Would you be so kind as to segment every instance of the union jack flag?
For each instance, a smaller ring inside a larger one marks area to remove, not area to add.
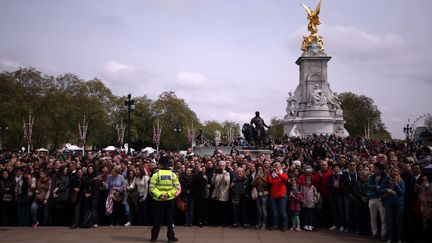
[[[154,125],[153,128],[153,143],[157,145],[159,144],[160,140],[162,127],[159,126],[159,122],[158,120],[156,128]]]

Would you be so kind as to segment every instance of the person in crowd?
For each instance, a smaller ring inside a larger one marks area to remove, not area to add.
[[[315,174],[315,178],[316,186],[321,198],[322,202],[322,206],[318,212],[319,226],[327,227],[331,227],[333,224],[331,215],[332,215],[331,197],[331,193],[328,184],[329,179],[332,173],[328,166],[328,162],[324,160],[320,160],[318,168]]]
[[[1,173],[1,184],[0,188],[1,192],[0,191],[1,198],[0,207],[0,213],[1,217],[0,226],[11,226],[12,224],[12,219],[15,217],[12,217],[13,213],[16,212],[15,207],[14,201],[15,197],[15,187],[16,183],[15,179],[11,176],[9,171],[5,168]]]
[[[188,227],[192,226],[193,221],[194,203],[194,194],[192,169],[191,167],[187,167],[184,172],[180,175],[180,182],[182,190],[181,191],[180,198],[186,202],[185,219],[185,226],[189,226]]]
[[[124,182],[125,184],[125,180],[121,173],[121,166],[116,164],[113,168],[106,182],[106,188],[108,191],[108,196],[111,200],[112,204],[112,209],[110,222],[112,226],[120,225],[121,216],[123,201],[124,201],[125,187]]]
[[[135,187],[138,193],[138,208],[139,206],[138,221],[139,225],[147,225],[148,223],[148,208],[147,210],[148,205],[147,201],[148,191],[148,183],[150,179],[148,172],[144,166],[145,165],[142,165],[138,167],[138,173],[133,180],[131,185],[129,185],[128,190],[132,190]]]
[[[304,213],[304,229],[308,231],[312,231],[314,229],[313,225],[314,225],[313,219],[314,221],[314,212],[316,205],[318,202],[318,197],[317,190],[313,184],[311,178],[306,178],[305,181],[305,185],[301,187],[302,209]]]
[[[40,170],[39,173],[39,178],[36,183],[34,200],[31,206],[32,228],[36,228],[39,224],[38,215],[38,209],[43,207],[43,219],[42,223],[45,227],[48,223],[49,215],[49,211],[48,200],[50,196],[51,188],[51,179],[48,174],[47,170]]]
[[[286,184],[288,181],[288,176],[282,169],[280,162],[275,162],[271,171],[267,176],[267,181],[271,188],[270,192],[272,208],[273,216],[273,222],[272,229],[278,229],[280,225],[280,228],[282,231],[286,231],[288,226],[288,221],[286,207],[288,195],[287,197],[287,191]]]
[[[265,230],[267,225],[267,211],[269,195],[269,191],[266,174],[263,165],[262,166],[261,164],[257,166],[257,174],[252,182],[252,186],[256,189],[257,194],[258,194],[255,200],[256,202],[256,207],[258,211],[258,221],[257,228],[260,228],[261,230]]]
[[[302,195],[299,189],[299,185],[294,181],[292,181],[290,190],[289,195],[289,203],[291,215],[292,226],[290,229],[291,231],[295,230],[296,231],[301,231],[300,220],[299,215],[300,217],[300,212],[302,199]]]
[[[359,177],[358,173],[356,169],[357,164],[353,161],[348,162],[348,168],[342,175],[342,180],[341,184],[343,193],[343,200],[345,221],[344,230],[346,232],[352,231],[356,231],[358,226],[354,218],[354,213],[356,196],[354,192],[357,184],[359,183]]]
[[[64,215],[67,215],[67,208],[69,200],[69,181],[68,168],[65,166],[60,166],[57,171],[57,172],[52,179],[52,195],[54,206],[54,215],[53,217],[54,225],[66,225],[65,219]]]
[[[211,198],[213,199],[215,212],[219,212],[215,216],[215,225],[220,225],[225,226],[229,224],[229,217],[228,213],[229,205],[229,198],[230,178],[230,173],[226,169],[226,162],[222,160],[218,162],[218,166],[215,170],[211,181],[213,188]]]
[[[376,162],[373,167],[373,173],[368,179],[366,186],[367,192],[367,196],[369,200],[369,204],[368,205],[370,213],[371,223],[371,228],[372,234],[371,238],[379,238],[378,231],[377,214],[379,214],[381,221],[381,228],[380,232],[381,236],[381,240],[385,240],[387,233],[387,223],[385,213],[386,213],[381,199],[380,189],[382,186],[383,182],[387,180],[388,176],[384,171],[385,167],[383,164]]]
[[[344,204],[343,200],[342,177],[342,172],[340,168],[339,164],[334,164],[332,170],[333,171],[328,181],[328,186],[331,192],[332,212],[333,226],[329,230],[335,230],[339,228],[339,231],[344,232]]]
[[[207,209],[206,201],[210,196],[210,189],[211,185],[207,175],[207,170],[205,165],[201,165],[198,172],[193,176],[192,186],[194,193],[194,197],[196,212],[196,216],[198,223],[200,227],[204,226],[208,221],[207,220],[206,207]]]
[[[243,168],[238,168],[236,172],[236,177],[232,180],[231,185],[231,201],[233,216],[233,227],[235,228],[242,223],[245,228],[249,227],[249,224],[247,212],[247,206],[246,204],[250,194],[249,195],[250,186],[249,182],[246,176]]]
[[[393,241],[402,242],[402,216],[403,218],[404,201],[405,185],[400,175],[399,167],[395,166],[390,169],[390,175],[383,183],[379,190],[382,195],[384,208],[385,206],[387,229],[387,243],[391,243]]]
[[[23,169],[19,166],[16,170],[16,174],[15,199],[17,206],[17,210],[18,226],[23,227],[28,225],[30,217],[30,204],[29,206],[30,198],[30,180],[31,176],[29,176],[27,171],[22,171]]]
[[[123,225],[127,227],[132,225],[133,217],[135,210],[138,206],[138,192],[136,188],[137,187],[130,187],[135,179],[136,175],[135,170],[135,168],[131,167],[128,168],[126,172],[125,183],[124,181],[125,192],[123,196],[123,201],[122,203],[124,207],[125,215],[127,222]]]
[[[367,188],[368,179],[370,172],[364,169],[359,172],[359,183],[357,183],[354,191],[356,198],[354,204],[354,219],[357,223],[358,229],[357,233],[361,235],[370,235],[370,215],[368,203]]]
[[[83,203],[83,192],[82,188],[83,182],[83,171],[81,168],[77,168],[70,176],[69,182],[70,198],[71,207],[73,208],[72,223],[71,229],[73,229],[78,228],[80,224],[81,214],[81,206]]]
[[[180,184],[178,178],[175,173],[173,173],[169,167],[171,162],[169,156],[162,156],[159,161],[159,165],[160,167],[158,171],[152,175],[149,186],[150,191],[153,197],[154,203],[154,217],[153,226],[151,232],[151,242],[156,242],[159,234],[160,228],[164,219],[168,228],[167,233],[168,243],[177,242],[178,238],[175,237],[174,226],[174,216],[175,200],[174,200],[179,189]]]
[[[99,194],[99,189],[101,180],[98,180],[96,177],[97,175],[94,164],[89,164],[87,167],[85,176],[84,176],[82,184],[83,191],[84,207],[84,211],[86,214],[89,210],[90,211],[94,214],[94,218],[93,227],[98,227],[98,210],[97,210]]]

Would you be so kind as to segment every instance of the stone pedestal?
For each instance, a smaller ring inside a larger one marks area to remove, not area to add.
[[[340,106],[340,101],[335,93],[331,91],[327,76],[327,63],[331,58],[313,44],[302,55],[296,62],[299,67],[299,83],[293,95],[290,91],[287,101],[286,115],[284,119],[284,133],[291,137],[303,137],[315,134],[329,135],[334,134],[339,137],[347,137],[349,134],[344,127],[343,112]]]

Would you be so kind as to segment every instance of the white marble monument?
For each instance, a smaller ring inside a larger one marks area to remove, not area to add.
[[[308,28],[311,34],[303,37],[302,49],[303,53],[298,59],[296,63],[300,68],[299,84],[294,93],[289,92],[286,101],[287,103],[286,114],[284,118],[284,133],[291,137],[304,137],[316,134],[331,135],[333,134],[339,137],[346,137],[350,135],[344,127],[345,122],[343,118],[343,112],[341,108],[341,103],[336,93],[331,91],[327,75],[327,63],[331,58],[324,52],[322,36],[316,36],[317,26],[320,24],[318,15],[320,10],[321,1],[314,11],[303,5],[307,10],[309,22]]]

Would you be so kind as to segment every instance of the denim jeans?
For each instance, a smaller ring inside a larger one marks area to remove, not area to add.
[[[389,205],[385,207],[387,226],[387,239],[390,240],[402,240],[402,224],[403,210],[404,212],[403,206],[391,206]]]
[[[258,225],[263,226],[265,226],[267,223],[267,207],[268,195],[264,195],[262,196],[258,196],[258,198],[256,200],[256,206],[258,210]]]
[[[43,219],[42,223],[43,225],[47,225],[49,216],[49,209],[48,204],[44,205],[41,201],[40,203],[35,201],[34,200],[31,206],[31,210],[32,222],[33,224],[39,221],[37,219],[38,211],[39,207],[43,207]]]
[[[192,224],[193,220],[194,202],[194,201],[193,197],[185,197],[186,201],[187,209],[186,207],[185,216],[185,223],[188,224]]]
[[[131,222],[132,220],[132,216],[129,203],[127,202],[126,202],[122,205],[124,205],[125,214],[127,222]]]
[[[287,195],[277,199],[273,198],[271,200],[272,204],[273,218],[273,227],[275,227],[275,228],[279,226],[279,221],[281,222],[280,226],[286,229],[288,224],[287,212],[286,209],[287,199]],[[280,220],[279,219],[279,215],[280,216]]]

